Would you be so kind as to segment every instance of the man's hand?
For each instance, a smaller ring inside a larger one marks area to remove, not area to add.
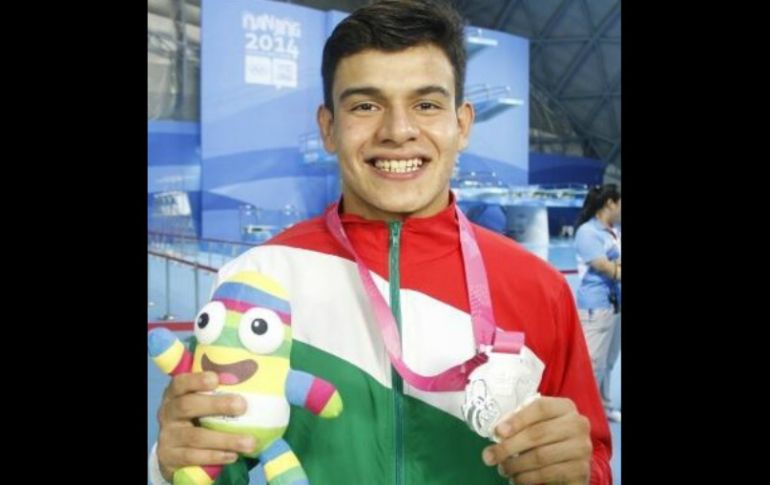
[[[257,444],[252,436],[225,433],[206,429],[194,425],[197,418],[214,415],[224,415],[235,416],[243,414],[246,410],[246,402],[241,396],[217,396],[200,394],[200,392],[214,390],[218,384],[218,376],[212,372],[180,374],[174,377],[165,390],[162,403],[157,414],[159,429],[157,452],[161,472],[166,481],[171,481],[174,473],[177,469],[192,465],[212,465],[232,463],[237,460],[237,452],[252,452]]]
[[[498,470],[502,476],[511,477],[516,485],[547,483],[566,483],[572,485],[586,485],[590,477],[590,465],[593,448],[590,436],[590,424],[587,418],[579,414],[573,402],[568,398],[542,397],[496,426],[496,434],[504,440],[498,444],[487,447],[483,452],[482,459],[488,465],[498,465]]]

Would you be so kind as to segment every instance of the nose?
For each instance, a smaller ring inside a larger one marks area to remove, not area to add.
[[[415,140],[419,133],[419,129],[413,116],[408,109],[400,107],[391,107],[383,114],[381,125],[378,131],[378,141],[382,143],[391,143],[400,145],[406,142]]]

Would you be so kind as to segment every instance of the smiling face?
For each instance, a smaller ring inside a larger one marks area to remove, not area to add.
[[[212,371],[219,375],[219,389],[227,391],[253,393],[275,393],[275,381],[282,382],[288,370],[292,338],[290,323],[290,311],[286,293],[273,281],[260,274],[252,272],[240,272],[224,281],[216,290],[212,299],[199,313],[196,318],[194,331],[197,342],[193,359],[193,372]]]
[[[322,105],[317,113],[326,151],[337,154],[343,183],[344,211],[372,219],[388,220],[401,219],[407,215],[422,217],[433,215],[446,207],[449,201],[449,183],[458,152],[466,146],[474,115],[472,106],[465,101],[459,108],[455,106],[455,87],[452,65],[442,50],[430,43],[394,52],[387,52],[369,49],[341,59],[336,69],[332,91],[334,106],[334,114]]]

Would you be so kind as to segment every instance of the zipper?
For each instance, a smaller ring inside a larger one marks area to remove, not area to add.
[[[403,404],[403,382],[402,378],[395,369],[391,367],[391,375],[394,403],[394,423],[395,485],[405,485],[404,469]],[[403,222],[399,221],[388,222],[390,239],[389,250],[389,278],[390,306],[400,332],[401,328],[400,289],[399,257],[400,249],[400,236]]]

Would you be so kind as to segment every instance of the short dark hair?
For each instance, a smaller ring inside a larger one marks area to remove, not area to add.
[[[419,45],[431,44],[440,48],[447,56],[453,68],[456,106],[460,106],[463,101],[466,64],[466,54],[464,42],[464,28],[462,18],[449,4],[436,2],[429,0],[382,0],[358,9],[338,24],[326,42],[323,51],[322,72],[325,106],[333,112],[332,88],[337,66],[342,59],[368,49],[395,52]]]

